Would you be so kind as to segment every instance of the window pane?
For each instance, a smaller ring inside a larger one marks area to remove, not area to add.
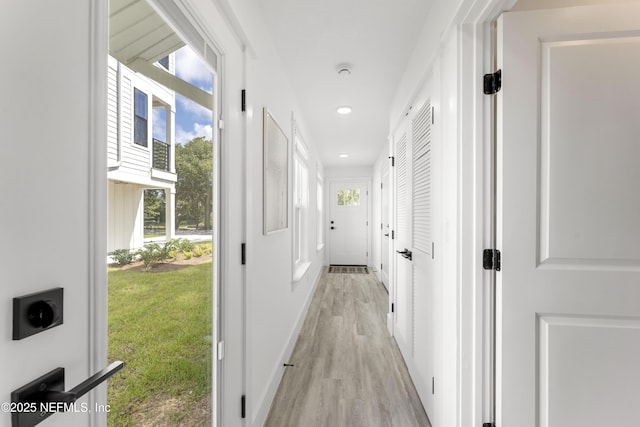
[[[360,189],[339,189],[337,196],[338,200],[337,204],[340,206],[360,206]]]
[[[147,120],[141,118],[136,116],[134,123],[134,142],[139,145],[147,147]]]
[[[351,206],[359,206],[360,204],[360,189],[352,189],[350,190],[351,200]]]
[[[147,124],[148,112],[147,95],[143,92],[135,88],[134,89],[134,143],[142,146],[147,147],[148,133]]]
[[[141,118],[146,119],[148,118],[147,103],[147,95],[143,92],[137,89],[134,89],[134,115]]]

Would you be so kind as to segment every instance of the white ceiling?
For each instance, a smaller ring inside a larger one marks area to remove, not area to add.
[[[389,133],[389,109],[397,86],[416,44],[416,39],[423,27],[432,0],[261,0],[260,3],[269,28],[298,98],[304,118],[325,166],[358,165],[372,165],[380,153]],[[336,66],[345,62],[353,64],[352,74],[347,78],[338,76]],[[336,107],[347,104],[353,108],[353,113],[344,116],[336,113]],[[339,158],[340,153],[350,154],[348,159]]]
[[[322,163],[326,166],[371,166],[380,154],[389,132],[389,111],[393,96],[424,24],[433,0],[254,0],[259,4],[300,104],[309,135],[318,148]],[[180,39],[145,0],[110,0],[110,53],[124,64],[132,64],[138,59],[154,62],[185,44]],[[352,74],[346,78],[337,75],[337,66],[341,63],[352,63]],[[336,107],[349,104],[354,110],[350,115],[337,115]],[[342,153],[349,154],[348,158],[339,158]]]

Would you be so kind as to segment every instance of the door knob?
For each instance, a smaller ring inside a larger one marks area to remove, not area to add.
[[[336,227],[332,226],[329,228],[332,230],[336,229]]]
[[[112,363],[106,368],[93,375],[70,390],[65,392],[65,368],[57,368],[16,390],[11,393],[11,401],[15,404],[20,404],[24,408],[28,408],[28,411],[12,412],[12,427],[33,427],[54,413],[72,409],[75,401],[122,369],[125,365],[121,360]]]
[[[405,248],[403,251],[396,250],[396,252],[400,254],[402,257],[411,261],[412,259],[412,252]]]

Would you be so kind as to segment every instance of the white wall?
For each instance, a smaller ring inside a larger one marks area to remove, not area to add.
[[[381,280],[380,270],[380,266],[382,262],[381,255],[381,232],[380,225],[382,221],[382,210],[381,189],[383,165],[389,163],[388,144],[385,144],[383,150],[373,166],[372,177],[372,193],[371,197],[372,213],[372,221],[373,227],[370,229],[372,234],[371,239],[372,243],[371,248],[371,264],[378,280]],[[386,191],[391,190],[387,187]]]
[[[246,348],[247,368],[246,373],[247,425],[262,426],[284,371],[283,363],[288,361],[306,312],[307,306],[324,263],[324,250],[317,251],[316,232],[316,181],[318,162],[313,135],[307,129],[295,96],[262,18],[260,9],[254,1],[238,0],[227,4],[237,25],[235,31],[246,37],[247,49],[245,73],[247,106],[246,119],[246,206],[247,218],[246,231],[247,253],[246,280]],[[292,117],[310,152],[307,164],[309,176],[309,211],[307,251],[311,265],[300,281],[292,282],[293,267],[291,195],[289,201],[289,227],[284,231],[264,236],[263,231],[263,110],[266,106],[289,138],[290,156],[290,196],[292,187]]]

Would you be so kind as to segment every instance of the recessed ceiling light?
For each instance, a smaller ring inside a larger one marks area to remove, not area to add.
[[[352,108],[348,106],[341,106],[337,108],[337,113],[340,114],[344,114],[342,115],[348,114],[352,112]]]
[[[347,154],[340,154],[339,157],[344,158],[346,158],[350,156]]]

